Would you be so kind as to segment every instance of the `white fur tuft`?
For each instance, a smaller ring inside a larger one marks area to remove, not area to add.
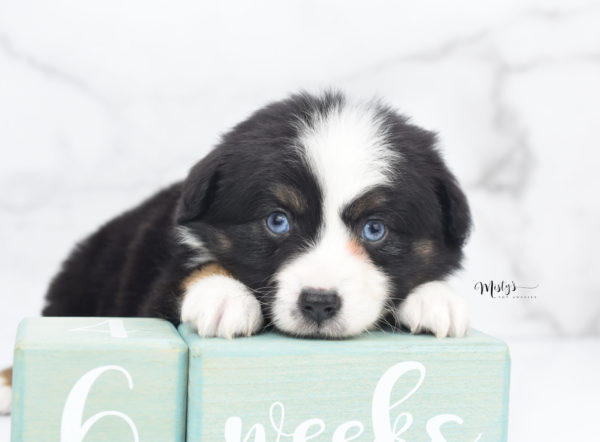
[[[191,268],[196,267],[200,265],[214,260],[214,258],[201,239],[192,233],[190,229],[184,226],[178,226],[176,229],[177,240],[182,244],[186,246],[194,252],[194,255],[187,264]]]
[[[194,282],[185,292],[181,309],[181,320],[192,325],[197,330],[199,335],[205,337],[220,337],[231,338],[235,336],[249,336],[260,330],[263,320],[260,304],[247,287],[240,282],[230,277],[222,275],[212,275]]]
[[[306,335],[348,336],[357,334],[373,326],[382,315],[388,295],[389,286],[388,277],[370,261],[366,253],[352,253],[351,241],[356,241],[341,218],[342,209],[366,191],[374,187],[388,184],[398,155],[386,142],[384,126],[372,105],[340,104],[325,114],[316,113],[309,123],[301,123],[298,149],[320,186],[323,199],[323,221],[318,239],[306,252],[290,262],[274,276],[278,289],[273,307],[273,319],[278,328],[293,334]],[[297,309],[298,298],[303,288],[315,288],[336,291],[341,299],[341,310],[335,317],[325,322],[320,328],[304,319]]]
[[[314,173],[324,193],[324,208],[332,211],[337,210],[347,204],[365,190],[378,185],[386,184],[390,179],[393,172],[392,166],[399,158],[399,154],[387,144],[385,127],[372,104],[343,104],[330,110],[326,115],[316,114],[311,123],[305,123],[300,127],[299,150]]]
[[[439,338],[448,336],[457,337],[463,337],[469,329],[469,310],[466,300],[455,292],[449,285],[441,281],[435,281],[420,285],[401,303],[396,312],[396,320],[409,328],[412,334],[427,331],[432,333]]]

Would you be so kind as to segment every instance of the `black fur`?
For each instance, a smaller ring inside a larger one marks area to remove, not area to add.
[[[316,112],[324,114],[345,101],[341,94],[329,93],[319,97],[301,94],[265,107],[231,130],[216,148],[192,168],[186,180],[160,192],[136,208],[109,222],[76,248],[50,286],[43,315],[51,316],[149,316],[166,318],[177,325],[182,292],[181,282],[203,262],[191,267],[196,251],[178,241],[176,227],[183,226],[202,240],[213,258],[253,291],[261,301],[268,324],[270,296],[275,289],[270,282],[271,277],[284,262],[306,248],[308,242],[316,239],[322,215],[319,185],[303,161],[296,146],[299,120],[310,123]],[[360,230],[367,218],[383,219],[388,227],[386,237],[378,244],[364,244],[373,262],[388,274],[394,285],[393,300],[398,303],[417,285],[446,276],[460,266],[463,245],[469,233],[471,222],[466,198],[435,148],[435,135],[411,124],[389,108],[378,106],[388,143],[401,154],[401,159],[394,165],[396,178],[391,186],[371,190],[347,207],[342,215],[345,222],[360,238]],[[275,236],[265,228],[265,218],[275,210],[282,210],[294,218],[294,229],[287,235]],[[272,190],[278,183],[300,191],[306,210],[283,205]],[[418,246],[425,240],[431,245],[431,253],[418,253]]]

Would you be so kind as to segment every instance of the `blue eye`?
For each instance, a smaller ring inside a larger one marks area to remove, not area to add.
[[[362,232],[362,236],[365,240],[370,241],[378,241],[384,236],[385,232],[385,227],[383,223],[379,221],[375,220],[369,220],[365,225]]]
[[[272,212],[267,218],[266,222],[268,227],[273,233],[278,234],[283,234],[288,232],[290,228],[289,222],[287,216],[282,212]]]

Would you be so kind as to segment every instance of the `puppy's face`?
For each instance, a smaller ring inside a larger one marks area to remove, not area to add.
[[[377,104],[357,105],[349,103],[340,95],[328,94],[319,98],[306,95],[296,96],[260,110],[225,136],[221,144],[193,168],[185,184],[178,212],[181,233],[191,247],[190,265],[216,260],[251,289],[262,303],[264,316],[280,330],[295,335],[341,337],[357,334],[392,318],[389,314],[416,285],[443,277],[460,265],[462,247],[470,225],[469,213],[465,198],[434,148],[434,135],[412,125],[389,109]]]

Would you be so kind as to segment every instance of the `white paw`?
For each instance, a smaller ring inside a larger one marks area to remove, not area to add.
[[[6,414],[10,414],[11,409],[11,405],[12,391],[11,386],[7,385],[4,378],[0,376],[0,415]]]
[[[456,337],[463,337],[469,329],[469,310],[466,300],[458,294],[444,282],[435,281],[420,285],[410,293],[406,299],[401,303],[396,312],[396,319],[410,329],[411,333],[418,333],[426,331],[433,333],[438,338],[449,336]]]
[[[222,275],[213,275],[199,280],[188,287],[184,295],[181,310],[181,320],[192,325],[197,330],[199,335],[205,337],[222,337],[229,338],[242,335],[249,336],[260,330],[263,320],[260,304],[247,287],[240,282],[230,277]]]

